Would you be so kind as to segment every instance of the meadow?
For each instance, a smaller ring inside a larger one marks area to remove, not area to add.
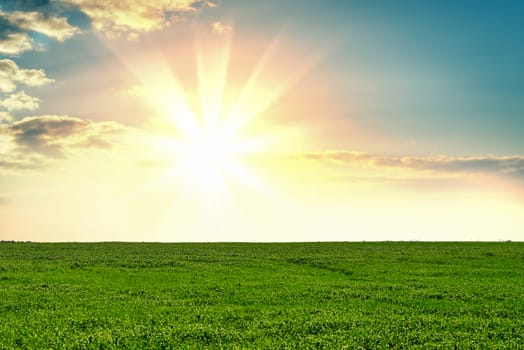
[[[195,243],[173,244],[151,243],[24,243],[2,242],[0,246],[0,349],[22,348],[47,349],[175,348],[344,349],[382,349],[386,348],[433,349],[524,349],[524,242],[477,243],[362,242],[356,243]]]

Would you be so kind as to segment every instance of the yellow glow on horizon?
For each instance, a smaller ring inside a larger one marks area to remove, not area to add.
[[[87,198],[82,203],[97,203],[94,210],[84,209],[99,222],[105,223],[106,232],[98,231],[102,240],[110,236],[118,240],[140,239],[140,232],[147,232],[147,239],[165,241],[250,240],[254,227],[263,225],[268,220],[283,221],[295,216],[295,205],[280,178],[293,181],[295,174],[282,171],[280,164],[270,159],[302,150],[304,145],[304,125],[281,121],[288,115],[288,109],[277,104],[311,68],[314,60],[302,57],[299,65],[287,46],[280,45],[281,37],[266,45],[262,42],[237,42],[232,46],[231,33],[223,35],[199,35],[198,39],[181,41],[172,44],[145,42],[138,51],[126,43],[104,42],[130,74],[116,93],[121,102],[140,107],[135,114],[139,116],[121,138],[122,143],[107,155],[112,158],[103,181],[95,185],[106,189],[78,194]],[[74,168],[80,173],[67,177],[90,182],[80,170],[98,165],[95,154],[87,153],[76,159]]]

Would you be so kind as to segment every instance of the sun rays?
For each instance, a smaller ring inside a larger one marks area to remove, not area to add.
[[[289,203],[278,192],[273,184],[265,182],[259,174],[260,166],[252,167],[253,159],[270,154],[286,153],[290,145],[300,142],[298,130],[278,125],[266,111],[271,107],[293,87],[295,83],[312,68],[318,57],[306,58],[283,76],[281,69],[283,53],[280,35],[271,41],[260,54],[250,56],[257,58],[241,62],[235,61],[232,32],[221,35],[205,36],[195,40],[194,52],[187,50],[185,56],[170,57],[165,47],[146,46],[150,50],[137,56],[128,56],[116,47],[109,47],[114,55],[119,58],[132,74],[137,83],[132,89],[134,96],[147,104],[151,112],[151,120],[160,125],[143,142],[149,145],[149,153],[152,159],[157,159],[161,165],[124,200],[124,207],[155,194],[165,197],[171,195],[171,200],[158,207],[162,214],[156,223],[157,231],[165,235],[175,227],[191,226],[190,231],[220,231],[220,227],[227,228],[236,223],[247,198],[255,206],[289,207]],[[243,82],[238,81],[238,67],[249,73]],[[257,202],[264,200],[266,204]]]

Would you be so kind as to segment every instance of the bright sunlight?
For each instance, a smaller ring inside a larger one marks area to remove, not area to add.
[[[269,195],[267,187],[263,186],[245,160],[255,155],[286,151],[290,145],[300,142],[296,132],[278,126],[265,119],[265,111],[293,86],[296,81],[312,66],[308,60],[291,78],[274,86],[268,85],[266,80],[273,79],[275,75],[268,64],[279,39],[273,40],[260,60],[252,69],[243,86],[232,86],[227,80],[230,52],[230,37],[222,36],[204,45],[196,44],[195,62],[188,62],[185,71],[193,71],[188,67],[195,65],[198,78],[198,89],[188,89],[182,77],[175,76],[169,63],[161,59],[143,59],[144,65],[132,66],[134,74],[140,82],[135,91],[139,97],[145,99],[166,125],[166,129],[175,128],[171,136],[164,136],[154,140],[163,158],[170,161],[168,173],[162,180],[182,185],[181,197],[197,197],[219,203],[228,198],[232,198],[230,186],[240,187]],[[155,66],[147,65],[151,61],[155,62]]]
[[[183,176],[185,181],[194,185],[207,192],[216,192],[224,187],[226,175],[235,176],[234,170],[240,167],[238,156],[242,150],[241,144],[237,143],[219,127],[206,127],[199,129],[197,133],[179,141],[175,150],[176,167],[175,172],[179,172]]]

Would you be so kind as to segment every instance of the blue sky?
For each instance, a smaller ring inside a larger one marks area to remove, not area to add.
[[[519,33],[524,33],[523,2],[465,1],[363,1],[327,2],[322,4],[298,2],[282,13],[291,13],[297,28],[297,35],[319,42],[333,40],[341,44],[321,67],[337,84],[339,95],[333,97],[333,103],[345,104],[348,100],[353,103],[348,112],[371,128],[377,128],[388,133],[415,140],[430,153],[478,154],[487,153],[521,153],[524,145],[524,74],[524,44]],[[282,18],[275,7],[272,15],[267,17]]]
[[[333,96],[333,103],[345,103],[348,99],[357,105],[355,114],[371,127],[378,128],[403,137],[419,139],[431,152],[476,153],[518,153],[523,149],[524,73],[522,66],[524,59],[524,44],[519,33],[524,33],[524,4],[519,1],[496,2],[489,1],[327,1],[322,3],[307,1],[286,1],[282,7],[265,1],[254,6],[247,2],[225,2],[233,7],[240,6],[234,13],[237,25],[251,28],[254,22],[258,29],[271,35],[281,27],[292,26],[296,39],[315,45],[334,40],[339,46],[320,68],[337,82],[339,96]],[[364,81],[367,86],[357,86]]]
[[[494,1],[328,1],[321,4],[312,1],[259,2],[224,1],[216,8],[210,9],[196,20],[219,19],[234,22],[238,35],[255,35],[270,39],[281,32],[310,50],[330,45],[334,47],[314,72],[333,82],[335,92],[328,98],[332,104],[340,106],[340,111],[364,126],[403,139],[414,141],[422,148],[421,153],[466,155],[491,154],[518,154],[523,151],[524,115],[524,44],[519,33],[524,33],[524,4],[519,1],[498,2]],[[78,51],[82,57],[71,56],[72,64],[94,64],[109,52],[94,43],[86,50],[86,44],[91,38],[79,38]],[[73,68],[55,59],[50,48],[48,68],[52,72]],[[68,48],[61,48],[69,54],[60,56],[66,61],[76,43],[69,43]],[[70,16],[71,22],[86,26],[84,17],[75,21],[76,16]],[[41,54],[26,61],[43,59]]]
[[[524,116],[524,44],[519,33],[524,32],[524,4],[519,1],[498,2],[494,1],[329,1],[321,3],[310,1],[260,2],[222,1],[220,5],[204,12],[198,21],[217,19],[233,22],[237,29],[237,35],[255,35],[270,39],[281,32],[310,49],[331,45],[335,47],[315,69],[315,73],[326,77],[333,82],[336,91],[328,97],[331,104],[340,105],[340,111],[369,128],[414,141],[427,153],[452,153],[458,155],[491,153],[496,154],[518,154],[523,150]],[[92,34],[88,33],[61,44],[48,39],[48,52],[28,52],[21,55],[18,62],[30,66],[41,66],[52,75],[65,76],[81,65],[95,65],[111,54]],[[81,12],[70,9],[67,13],[71,23],[85,29],[89,27],[88,19]]]

